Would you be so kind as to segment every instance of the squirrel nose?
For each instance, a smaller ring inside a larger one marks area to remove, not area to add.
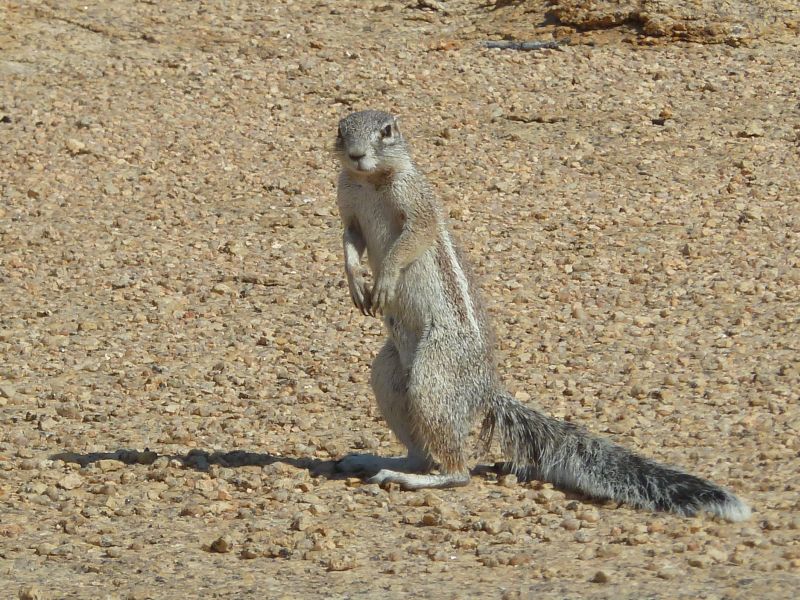
[[[353,161],[357,161],[366,156],[366,153],[352,152],[351,151],[348,155]]]

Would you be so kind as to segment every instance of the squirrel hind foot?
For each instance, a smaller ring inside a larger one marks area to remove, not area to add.
[[[375,475],[369,478],[367,483],[376,483],[380,485],[391,483],[398,483],[403,490],[436,489],[459,487],[467,485],[470,480],[470,473],[429,474],[412,474],[399,472],[387,469],[382,469]]]

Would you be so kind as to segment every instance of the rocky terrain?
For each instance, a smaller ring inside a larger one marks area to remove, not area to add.
[[[800,585],[800,103],[798,4],[765,0],[497,2],[246,0],[100,2],[64,0],[0,0],[0,587],[7,598],[529,598],[789,598]],[[457,490],[418,492],[384,489],[335,473],[335,460],[350,452],[400,453],[371,401],[368,368],[382,341],[381,323],[351,307],[343,276],[331,145],[339,117],[367,106],[396,112],[420,166],[437,188],[492,309],[507,386],[518,398],[652,457],[724,484],[752,503],[753,519],[733,525],[706,517],[687,519],[594,501],[497,473],[501,455],[476,455],[472,484]],[[559,41],[558,47],[531,52],[485,49],[483,40]]]

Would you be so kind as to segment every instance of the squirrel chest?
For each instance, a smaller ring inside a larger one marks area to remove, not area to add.
[[[376,186],[369,182],[361,182],[349,178],[339,183],[339,203],[345,205],[355,215],[362,234],[366,243],[368,259],[373,272],[378,272],[386,253],[402,231],[405,223],[405,212],[396,200],[396,196],[390,186]]]

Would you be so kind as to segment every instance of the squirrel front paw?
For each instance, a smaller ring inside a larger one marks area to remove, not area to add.
[[[366,285],[363,279],[357,278],[349,281],[349,286],[351,298],[354,304],[364,316],[370,315],[374,316],[374,313],[372,305],[372,294],[370,290]]]
[[[375,283],[372,293],[372,308],[374,312],[380,312],[384,313],[394,300],[399,274],[395,273],[381,273]]]

